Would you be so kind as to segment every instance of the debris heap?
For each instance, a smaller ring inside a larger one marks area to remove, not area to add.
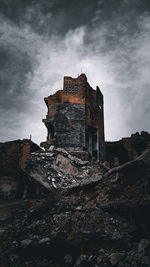
[[[63,150],[53,148],[50,152],[36,152],[31,154],[27,166],[24,171],[30,178],[42,184],[50,194],[49,197],[36,200],[28,200],[30,205],[17,207],[13,209],[12,214],[7,221],[0,221],[1,232],[0,255],[0,260],[1,266],[53,266],[57,267],[68,266],[89,266],[93,267],[104,266],[123,266],[133,267],[150,266],[150,174],[150,147],[146,147],[148,148],[138,157],[133,160],[112,169],[108,169],[103,165],[97,162],[90,163],[82,161],[72,156]]]

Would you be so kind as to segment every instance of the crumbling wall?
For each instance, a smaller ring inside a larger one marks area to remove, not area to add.
[[[48,108],[48,112],[46,118],[42,120],[44,122],[48,132],[47,137],[47,141],[40,144],[47,149],[51,144],[55,144],[57,147],[64,148],[69,151],[82,151],[87,150],[91,158],[94,157],[100,161],[104,161],[105,153],[104,128],[103,101],[103,96],[99,88],[95,90],[90,86],[88,82],[85,74],[82,74],[76,78],[68,77],[64,77],[64,83],[63,90],[58,90],[55,94],[48,97],[44,99],[46,104]]]
[[[30,153],[31,152],[39,150],[40,148],[35,144],[29,140],[27,139],[23,139],[25,140],[18,140],[2,143],[0,143],[0,197],[1,199],[10,198],[15,198],[17,194],[18,187],[21,179],[21,171],[26,165],[27,159]]]
[[[95,92],[88,84],[86,88],[86,138],[86,146],[88,150],[90,155],[95,157],[101,161],[103,162],[105,158],[105,145],[104,128],[104,124],[103,103],[103,96],[98,86]],[[92,147],[90,147],[90,142],[91,144]],[[91,138],[91,143],[90,141]]]
[[[142,153],[147,147],[150,141],[150,134],[144,131],[142,131],[140,135],[137,131],[137,133],[131,135],[131,137],[126,138],[122,138],[121,140],[114,142],[106,142],[106,157],[107,165],[112,168],[115,166],[117,166],[126,162],[134,159]]]
[[[82,150],[85,146],[85,106],[81,104],[77,104],[63,103],[65,104],[58,105],[58,108],[57,113],[55,117],[54,128],[56,132],[57,139],[56,140],[56,146],[61,148],[65,148],[67,150]]]

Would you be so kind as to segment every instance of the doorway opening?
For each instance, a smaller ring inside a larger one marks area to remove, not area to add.
[[[86,146],[90,156],[91,159],[93,157],[97,159],[95,160],[99,160],[99,145],[98,130],[97,128],[90,126],[88,126],[86,133]]]

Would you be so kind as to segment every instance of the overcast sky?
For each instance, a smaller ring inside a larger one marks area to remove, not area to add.
[[[45,118],[47,111],[43,98],[55,92],[63,87],[63,77],[68,76],[77,77],[81,72],[86,74],[90,84],[94,89],[98,84],[104,96],[105,114],[105,132],[106,140],[117,140],[123,137],[128,136],[135,132],[145,130],[150,132],[150,0],[78,0],[74,1],[66,0],[0,0],[0,142],[17,139],[28,138],[32,134],[32,140],[38,143],[42,141],[46,140],[46,128],[42,122],[42,118]]]

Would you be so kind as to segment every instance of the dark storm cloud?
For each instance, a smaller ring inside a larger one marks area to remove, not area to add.
[[[94,4],[90,4],[85,7],[85,1],[80,1],[76,3],[65,0],[59,1],[51,1],[43,0],[45,1],[5,0],[1,0],[0,5],[1,16],[0,23],[1,23],[0,30],[0,44],[1,48],[0,53],[0,87],[3,94],[0,101],[1,108],[7,109],[13,106],[16,108],[21,106],[22,108],[25,103],[24,98],[29,92],[28,84],[26,84],[29,75],[32,75],[32,71],[34,68],[34,62],[36,57],[35,53],[38,52],[35,48],[36,37],[31,35],[38,34],[42,39],[42,36],[47,36],[48,38],[53,34],[57,34],[61,35],[66,33],[69,29],[73,29],[89,21],[92,17],[92,12],[88,12],[94,10],[95,6]],[[5,100],[8,102],[6,106]]]
[[[26,94],[30,94],[26,82],[30,75],[31,77],[32,70],[34,66],[34,56],[36,52],[36,47],[32,41],[32,36],[29,31],[25,27],[21,29],[11,24],[11,22],[1,17],[0,22],[0,88],[1,92],[0,105],[1,108],[8,109],[12,107],[16,108],[21,106],[23,109],[24,101],[24,97]],[[36,41],[36,38],[33,39]]]
[[[150,9],[150,1],[106,1],[99,1],[100,8],[98,10],[96,15],[93,19],[93,35],[91,35],[89,39],[94,50],[96,42],[97,55],[103,51],[103,55],[110,56],[111,60],[109,63],[113,72],[114,81],[111,85],[114,91],[113,100],[118,106],[116,112],[116,119],[112,118],[113,123],[109,122],[109,126],[106,131],[115,129],[114,125],[118,126],[114,132],[108,135],[109,138],[117,136],[117,132],[119,133],[118,138],[122,135],[126,135],[138,130],[147,129],[145,130],[150,130],[149,123],[150,115],[147,111],[149,110],[150,93],[149,86],[149,75],[148,75],[150,64],[149,46],[150,44],[150,19],[149,15]],[[105,105],[107,117],[110,113],[110,106]],[[123,120],[123,125],[119,125],[119,121]],[[109,92],[107,98],[110,98]],[[94,35],[95,41],[92,40]],[[108,12],[104,11],[108,8]]]
[[[36,0],[38,1],[30,0],[2,0],[0,4],[0,9],[3,14],[12,21],[18,25],[21,25],[25,23],[30,25],[33,29],[35,31],[42,34],[44,33],[48,34],[55,33],[64,34],[70,29],[74,29],[81,26],[81,25],[85,25],[89,23],[94,15],[99,2],[95,1],[88,1],[82,0],[78,1],[62,0],[50,0],[52,1],[44,0]]]
[[[46,113],[46,108],[43,102],[43,97],[52,93],[56,90],[62,87],[62,79],[64,75],[71,75],[75,77],[82,71],[86,73],[92,86],[101,85],[105,98],[105,121],[106,135],[107,139],[117,139],[124,135],[129,135],[132,131],[143,130],[150,130],[149,125],[150,114],[149,107],[150,94],[149,85],[149,74],[150,58],[149,54],[150,38],[150,20],[149,16],[150,8],[150,4],[149,0],[118,0],[80,1],[58,0],[52,1],[42,0],[1,0],[0,5],[0,88],[1,94],[0,103],[1,125],[0,131],[1,141],[16,138],[28,137],[32,133],[35,141],[40,141],[45,139],[45,133],[44,126],[42,127],[41,119]]]

